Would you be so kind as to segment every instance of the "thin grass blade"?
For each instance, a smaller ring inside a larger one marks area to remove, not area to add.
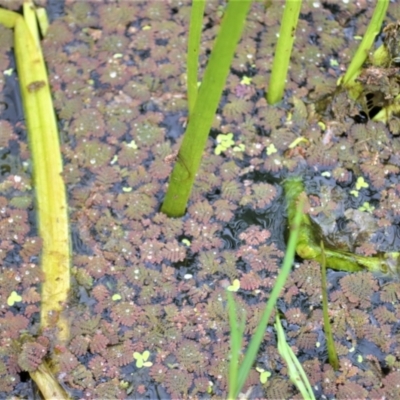
[[[300,363],[291,348],[288,344],[286,340],[284,331],[280,321],[280,318],[278,312],[276,316],[275,328],[278,338],[278,351],[287,364],[289,378],[298,389],[305,400],[316,400],[310,384],[306,375]]]
[[[326,266],[326,261],[324,245],[322,239],[320,244],[321,248],[321,281],[322,299],[323,311],[324,329],[327,342],[328,357],[330,365],[332,366],[334,370],[338,370],[339,366],[339,361],[334,342],[333,337],[332,330],[328,313],[328,302],[327,289]]]
[[[239,325],[237,321],[236,305],[232,295],[229,291],[227,291],[228,309],[229,318],[230,326],[230,344],[231,350],[229,366],[229,390],[228,399],[233,399],[236,391],[238,371],[239,369],[239,352],[240,352],[243,335],[243,330],[239,330]]]
[[[245,382],[254,362],[264,335],[268,322],[277,300],[290,272],[294,258],[303,212],[303,207],[304,201],[300,200],[298,204],[296,213],[292,224],[288,244],[283,262],[282,268],[278,276],[264,311],[260,322],[251,340],[242,363],[239,370],[238,382],[238,386],[236,390],[235,397],[238,396]]]

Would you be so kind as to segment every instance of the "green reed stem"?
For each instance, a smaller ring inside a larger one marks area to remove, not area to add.
[[[187,90],[188,104],[189,118],[193,111],[197,96],[198,88],[197,84],[198,80],[198,74],[199,62],[198,62],[201,39],[201,35],[203,24],[203,18],[206,1],[204,0],[193,0],[192,4],[189,29],[187,60]]]
[[[323,311],[324,329],[327,342],[328,357],[330,365],[332,366],[334,370],[338,370],[339,366],[339,361],[334,342],[330,320],[328,313],[328,300],[327,289],[326,266],[326,260],[323,241],[321,240],[320,244],[321,246],[321,279],[322,301]]]
[[[302,366],[293,351],[289,345],[286,340],[284,331],[280,321],[279,315],[277,312],[276,317],[276,322],[274,326],[277,333],[278,341],[278,351],[281,356],[285,361],[287,365],[288,373],[289,377],[293,384],[297,387],[301,394],[304,400],[315,400],[315,397],[308,379]]]
[[[229,369],[229,388],[228,399],[230,400],[236,397],[237,386],[237,382],[239,370],[239,357],[243,338],[244,330],[244,322],[240,327],[237,320],[236,306],[231,292],[227,291],[228,309],[230,325],[230,348],[231,346]]]
[[[301,200],[298,205],[297,211],[291,226],[290,235],[282,267],[270,296],[262,315],[261,319],[247,349],[245,356],[239,368],[239,372],[234,372],[233,376],[229,376],[229,398],[237,398],[243,386],[252,367],[258,352],[265,333],[265,331],[271,315],[281,291],[288,277],[293,263],[303,212],[303,203]],[[231,324],[231,347],[232,357],[229,372],[232,373],[232,369],[238,366],[237,360],[238,352],[237,348],[238,344],[238,333],[237,324],[232,324],[232,318],[230,318]],[[231,306],[229,310],[234,310]],[[230,301],[228,295],[228,302]]]
[[[285,85],[293,44],[295,39],[295,35],[298,19],[300,12],[302,0],[286,0],[285,6],[281,23],[278,41],[276,47],[267,95],[267,100],[269,104],[275,104],[282,100]]]
[[[242,33],[246,17],[252,0],[230,0],[222,20],[221,26],[213,47],[196,100],[178,155],[177,160],[171,175],[168,188],[161,211],[172,217],[179,217],[184,214],[197,172],[200,166],[202,156],[213,121],[230,68],[235,50]]]
[[[373,14],[367,29],[359,46],[351,61],[351,62],[341,82],[340,83],[345,87],[352,84],[361,71],[361,67],[367,58],[370,50],[374,42],[376,36],[380,31],[387,9],[390,0],[378,0]]]

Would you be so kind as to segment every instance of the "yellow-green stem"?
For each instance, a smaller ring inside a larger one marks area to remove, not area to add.
[[[41,329],[56,328],[56,341],[65,344],[69,338],[69,323],[64,312],[70,288],[70,248],[67,207],[65,187],[62,177],[62,163],[56,119],[52,102],[47,74],[38,38],[34,7],[31,1],[25,0],[26,21],[20,14],[0,9],[0,23],[10,28],[14,28],[14,44],[18,75],[33,166],[33,176],[35,188],[38,229],[43,245],[41,257],[41,267],[44,273],[41,294]],[[31,374],[45,398],[68,398],[67,394],[62,390],[54,376],[54,364],[50,367],[45,361]]]

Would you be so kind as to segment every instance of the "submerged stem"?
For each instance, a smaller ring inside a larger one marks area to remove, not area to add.
[[[321,253],[321,279],[322,301],[323,311],[324,329],[327,342],[327,346],[329,362],[334,370],[338,370],[339,366],[339,361],[334,342],[333,337],[332,330],[328,313],[328,302],[327,289],[326,266],[326,261],[323,241],[321,240],[320,244],[322,252]]]

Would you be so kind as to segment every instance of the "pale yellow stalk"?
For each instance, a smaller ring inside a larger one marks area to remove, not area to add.
[[[59,343],[66,344],[69,338],[69,323],[64,312],[70,288],[70,244],[68,224],[68,212],[64,182],[62,178],[62,163],[56,119],[50,91],[48,78],[40,46],[34,7],[32,1],[26,1],[24,5],[25,18],[16,13],[0,9],[0,23],[10,28],[14,28],[14,43],[18,75],[33,166],[33,173],[39,234],[43,242],[41,258],[41,267],[44,273],[44,280],[41,291],[41,327],[43,331],[56,328],[56,338]],[[47,363],[43,363],[31,376],[36,382],[45,398],[54,398],[51,394],[57,394],[57,398],[63,399],[68,397],[60,387],[54,376],[55,371],[50,369]]]

